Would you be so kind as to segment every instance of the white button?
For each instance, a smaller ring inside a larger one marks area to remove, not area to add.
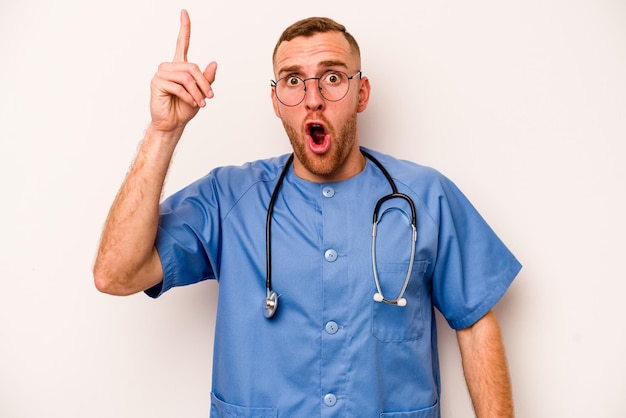
[[[332,249],[330,249],[325,252],[325,258],[328,262],[332,262],[336,261],[338,256],[336,251]]]
[[[339,327],[337,323],[333,321],[329,321],[326,325],[325,328],[326,332],[331,335],[332,335],[338,332],[339,328]]]
[[[333,394],[326,394],[324,397],[324,402],[326,406],[331,407],[335,406],[337,402],[337,399],[335,395]]]
[[[329,186],[325,186],[324,188],[323,186],[322,192],[323,196],[327,198],[331,198],[333,197],[335,193],[335,189],[333,187]]]

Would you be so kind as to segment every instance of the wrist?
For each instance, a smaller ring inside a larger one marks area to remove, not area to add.
[[[157,141],[166,144],[176,145],[182,136],[184,130],[184,126],[166,130],[161,128],[157,125],[153,123],[150,123],[147,128],[145,132],[145,140]]]
[[[150,124],[146,129],[143,140],[139,143],[138,158],[146,162],[150,165],[168,167],[177,145],[182,136],[183,128],[168,131],[162,130]]]

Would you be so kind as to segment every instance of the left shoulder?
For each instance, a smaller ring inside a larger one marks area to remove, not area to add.
[[[427,186],[431,187],[435,185],[448,182],[448,179],[440,172],[434,168],[396,157],[366,148],[361,148],[366,152],[370,154],[378,160],[389,173],[394,180],[405,185],[411,189]]]

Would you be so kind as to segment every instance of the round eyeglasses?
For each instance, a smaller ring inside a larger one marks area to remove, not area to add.
[[[271,80],[271,85],[275,90],[276,97],[283,105],[291,107],[296,106],[304,100],[307,90],[306,81],[311,80],[317,80],[318,89],[323,99],[333,102],[341,101],[347,94],[349,90],[351,80],[358,75],[361,79],[361,70],[352,76],[348,76],[345,72],[334,70],[328,70],[318,77],[313,77],[304,79],[294,75],[289,75],[276,81]]]

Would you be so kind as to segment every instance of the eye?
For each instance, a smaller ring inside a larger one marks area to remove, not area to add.
[[[287,76],[285,79],[285,84],[290,87],[296,87],[300,85],[302,81],[301,79],[295,76]]]
[[[342,83],[344,78],[345,78],[341,72],[328,72],[324,74],[322,78],[322,82],[327,85],[337,85]]]

